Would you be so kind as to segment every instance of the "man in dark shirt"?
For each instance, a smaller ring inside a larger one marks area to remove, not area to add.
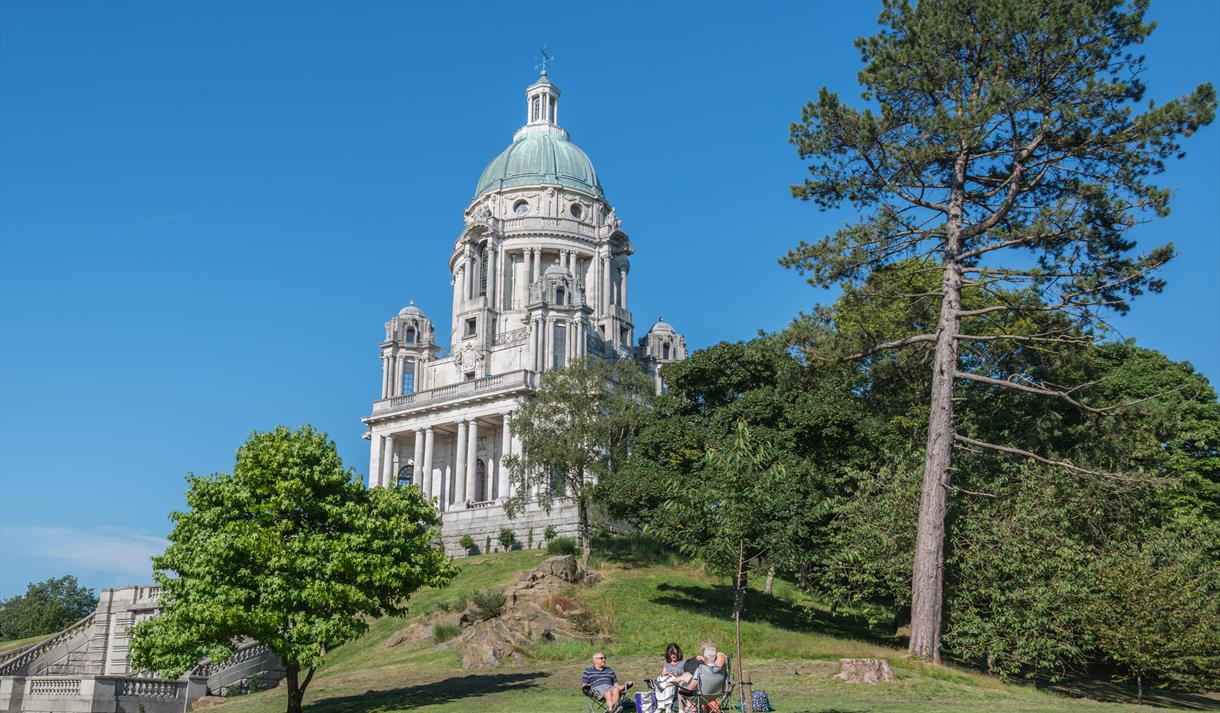
[[[618,684],[615,672],[606,665],[606,658],[603,652],[598,652],[592,658],[593,665],[584,671],[581,685],[582,689],[587,689],[596,698],[605,702],[609,710],[614,711],[624,691],[632,685],[632,681],[628,681],[623,684]]]

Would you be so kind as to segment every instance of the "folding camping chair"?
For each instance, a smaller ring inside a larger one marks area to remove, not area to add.
[[[730,712],[733,684],[731,679],[732,663],[732,655],[726,655],[726,662],[723,668],[711,666],[705,663],[700,664],[697,671],[698,687],[695,691],[684,691],[681,687],[678,690],[679,711],[692,710],[703,712],[713,705],[724,713]]]
[[[623,712],[634,710],[634,704],[629,693],[631,686],[627,687],[613,710],[609,708],[603,699],[596,698],[592,692],[591,687],[587,686],[582,686],[581,690],[582,694],[585,698],[586,708],[586,713],[625,713]]]

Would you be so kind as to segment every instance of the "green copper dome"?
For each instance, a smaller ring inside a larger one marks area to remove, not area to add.
[[[490,192],[506,188],[539,185],[557,185],[587,192],[605,198],[591,162],[587,155],[568,139],[567,133],[557,127],[531,127],[518,133],[513,143],[491,162],[480,176],[475,193],[476,198]]]

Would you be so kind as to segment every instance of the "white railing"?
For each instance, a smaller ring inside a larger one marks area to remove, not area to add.
[[[15,656],[0,663],[0,675],[10,675],[27,665],[53,647],[70,639],[86,630],[93,622],[93,614],[90,614],[70,627],[53,636],[22,651]]]
[[[57,678],[35,678],[30,680],[29,692],[31,696],[71,697],[82,695],[82,679],[78,678],[71,679]]]
[[[379,415],[411,407],[424,405],[507,388],[536,388],[536,378],[533,372],[521,370],[439,387],[407,395],[393,397],[375,402],[373,406],[373,415]]]
[[[486,508],[495,505],[497,501],[491,500],[485,501],[477,501],[473,502],[468,505],[467,509],[473,509]]]
[[[115,694],[121,696],[152,698],[178,698],[182,682],[143,678],[117,678],[116,683]]]
[[[137,594],[136,599],[140,601],[151,600],[157,600],[161,597],[162,589],[160,586],[141,586],[137,588]]]

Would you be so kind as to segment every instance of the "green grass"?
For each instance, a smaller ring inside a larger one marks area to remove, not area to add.
[[[832,616],[789,584],[776,581],[775,597],[752,591],[749,604],[750,620],[741,626],[746,673],[756,687],[767,690],[775,707],[783,713],[887,713],[981,711],[992,713],[1092,711],[1114,713],[1158,710],[1144,704],[1096,702],[1026,686],[1009,684],[969,670],[927,664],[908,658],[895,640],[856,611]],[[480,671],[462,670],[457,648],[402,644],[388,649],[382,645],[392,634],[415,623],[441,603],[470,598],[481,589],[507,586],[517,572],[531,570],[546,554],[525,550],[460,559],[461,574],[448,589],[417,592],[407,618],[375,620],[364,637],[332,651],[306,694],[307,713],[422,711],[433,713],[469,711],[524,711],[564,713],[585,710],[577,689],[579,678],[593,651],[589,645],[570,643],[537,646],[525,664]],[[595,560],[604,579],[598,586],[573,590],[572,596],[592,610],[614,638],[603,647],[621,679],[641,680],[656,674],[665,644],[674,639],[690,652],[703,638],[712,638],[724,651],[732,649],[731,594],[727,584],[707,577],[697,568],[677,564],[664,552],[629,546],[618,552],[604,547]],[[870,687],[833,681],[840,657],[873,656],[889,659],[898,681]],[[278,713],[287,707],[283,688],[226,701],[216,713]],[[1063,686],[1060,690],[1098,698],[1133,699],[1124,688],[1090,680],[1087,685]],[[1220,700],[1198,696],[1161,696],[1154,703],[1194,709],[1220,709]]]
[[[7,658],[7,655],[15,654],[47,638],[57,632],[52,632],[47,634],[43,634],[25,638],[5,641],[0,641],[0,658]]]

